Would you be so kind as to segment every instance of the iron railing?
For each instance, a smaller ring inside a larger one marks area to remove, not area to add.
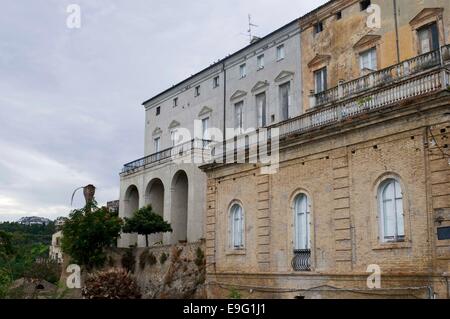
[[[206,149],[209,145],[210,141],[206,140],[193,139],[193,140],[168,148],[159,152],[154,153],[150,155],[131,162],[124,165],[122,170],[122,174],[125,175],[131,174],[143,167],[151,165],[160,163],[176,157],[177,158],[184,156],[182,155],[192,154],[192,151],[197,150],[202,150]]]
[[[292,134],[299,133],[312,129],[339,122],[349,118],[394,104],[400,101],[439,91],[447,88],[450,71],[443,69],[438,69],[399,81],[383,87],[349,99],[341,101],[327,107],[319,108],[287,121],[276,124],[272,128],[278,128],[280,137]]]
[[[304,249],[300,250],[294,250],[294,256],[291,263],[294,271],[311,271],[311,250],[309,249]]]
[[[441,57],[440,50],[436,50],[413,58],[377,71],[371,73],[351,81],[341,83],[336,87],[330,89],[310,96],[310,108],[326,105],[341,100],[349,98],[355,95],[373,88],[384,86],[430,69],[440,65],[441,63]],[[449,46],[445,46],[441,48],[448,57]]]
[[[278,128],[280,138],[304,132],[344,121],[361,114],[371,112],[394,104],[404,100],[415,98],[419,96],[448,89],[450,85],[450,71],[445,67],[433,68],[441,63],[450,64],[450,44],[441,48],[442,55],[437,51],[431,52],[349,82],[323,93],[328,97],[323,99],[329,101],[337,97],[332,104],[323,105],[297,117],[267,127],[269,136],[272,128]],[[143,167],[170,159],[175,154],[181,156],[195,149],[204,150],[211,146],[210,141],[196,139],[188,142],[150,155],[124,165],[122,174],[130,174]],[[224,150],[218,143],[211,153],[211,161],[220,160],[223,156]],[[227,146],[228,141],[222,143]],[[229,141],[234,144],[234,139]]]

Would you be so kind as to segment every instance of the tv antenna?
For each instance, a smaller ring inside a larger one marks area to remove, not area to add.
[[[259,26],[252,23],[251,15],[249,13],[248,15],[248,28],[247,32],[249,37],[249,42],[252,42],[253,38],[253,32],[252,28],[255,27],[255,28]]]

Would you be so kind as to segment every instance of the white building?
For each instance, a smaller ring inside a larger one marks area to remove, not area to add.
[[[58,231],[58,232],[52,235],[52,243],[49,249],[49,255],[50,259],[52,259],[58,262],[58,263],[62,263],[63,261],[63,253],[61,247],[62,231]]]
[[[171,224],[175,232],[151,238],[151,243],[162,242],[168,244],[183,241],[193,242],[205,237],[206,183],[206,175],[194,164],[176,164],[171,159],[171,154],[181,152],[186,157],[199,154],[204,145],[203,139],[210,139],[214,132],[213,127],[225,132],[225,128],[240,128],[244,129],[266,127],[299,115],[302,109],[300,63],[301,59],[299,22],[295,20],[263,38],[253,41],[250,45],[203,70],[143,103],[145,110],[145,133],[144,158],[125,165],[121,174],[120,217],[130,217],[139,208],[149,204]],[[126,247],[137,243],[139,247],[145,245],[145,238],[137,235],[123,234],[118,247]],[[178,146],[172,138],[180,129],[189,129],[193,140]],[[194,132],[194,120],[198,121],[198,131]]]

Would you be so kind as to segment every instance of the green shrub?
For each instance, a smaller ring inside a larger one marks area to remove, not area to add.
[[[230,291],[229,295],[229,299],[241,299],[242,297],[240,293],[237,289],[233,288]]]
[[[122,225],[122,220],[115,214],[110,212],[106,207],[98,208],[95,202],[87,204],[83,209],[73,211],[64,225],[62,229],[63,234],[62,241],[62,248],[65,253],[71,256],[73,263],[83,265],[90,269],[94,267],[99,267],[103,266],[106,260],[105,249],[115,244],[119,237]]]

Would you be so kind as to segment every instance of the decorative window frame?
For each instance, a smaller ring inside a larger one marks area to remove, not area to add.
[[[281,102],[280,87],[290,82],[290,103],[288,106],[288,120],[294,116],[295,112],[291,109],[296,106],[294,105],[295,91],[295,87],[294,78],[295,72],[284,70],[282,70],[274,80],[277,86],[277,103],[276,114],[280,120],[283,116],[283,111],[281,107]],[[274,123],[269,123],[272,124]]]
[[[363,70],[361,70],[360,65],[360,58],[361,54],[371,49],[376,49],[377,68],[378,70],[382,69],[381,56],[381,35],[364,35],[353,47],[355,56],[355,60],[357,64],[359,72],[359,76],[364,76]]]
[[[420,54],[420,48],[418,36],[418,29],[419,29],[433,23],[436,23],[438,29],[439,45],[440,48],[445,42],[445,37],[443,17],[444,8],[425,8],[411,20],[409,24],[410,24],[412,33],[413,50],[418,54]]]
[[[409,193],[407,188],[401,177],[397,174],[389,171],[378,178],[373,185],[371,205],[370,224],[372,247],[373,250],[397,249],[412,248],[411,231],[411,219]],[[402,194],[404,217],[404,230],[405,236],[403,241],[395,242],[384,242],[381,238],[381,213],[379,194],[380,188],[388,179],[394,179],[399,183],[402,189]]]
[[[268,116],[269,115],[268,102],[269,95],[268,94],[270,83],[266,80],[264,81],[258,81],[251,90],[253,102],[256,118],[256,123],[255,127],[260,128],[259,126],[258,119],[258,107],[256,99],[257,96],[265,93],[266,97],[265,114],[266,126],[269,125],[269,121]]]
[[[287,254],[287,263],[289,268],[292,258],[292,253],[294,252],[295,246],[295,200],[297,196],[302,194],[307,196],[309,201],[310,211],[310,226],[311,256],[310,260],[311,264],[309,273],[314,272],[317,264],[315,251],[316,251],[315,223],[314,212],[314,200],[310,192],[303,188],[299,188],[292,192],[289,198],[289,216],[287,220],[291,220],[290,226],[288,231],[287,242],[287,246],[289,249]]]
[[[311,78],[311,86],[309,92],[310,95],[315,95],[316,93],[315,72],[320,70],[326,67],[328,75],[329,75],[329,68],[331,57],[330,55],[318,54],[307,64],[307,65],[309,69]],[[331,87],[330,86],[329,76],[327,76],[327,88]]]
[[[246,218],[246,213],[242,201],[238,199],[233,199],[230,203],[227,208],[226,221],[227,228],[226,245],[226,255],[246,255],[247,241]],[[237,248],[233,247],[233,243],[231,214],[231,210],[234,205],[239,205],[242,210],[242,230],[243,232],[242,236],[243,244],[241,248]]]

